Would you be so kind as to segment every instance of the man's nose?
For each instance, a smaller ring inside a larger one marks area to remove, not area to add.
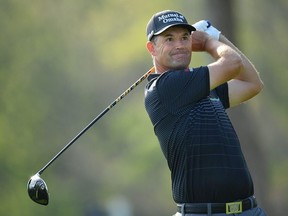
[[[180,48],[184,47],[185,43],[186,42],[180,39],[178,40],[176,40],[175,44],[176,48]]]

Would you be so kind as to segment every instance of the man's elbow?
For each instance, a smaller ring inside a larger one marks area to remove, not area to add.
[[[259,94],[262,90],[264,88],[264,84],[260,78],[259,79],[254,85],[254,89],[253,87],[255,95]]]
[[[264,85],[261,79],[258,80],[253,82],[250,82],[249,88],[248,86],[247,86],[249,89],[250,98],[251,98],[259,94],[262,90],[264,86]]]

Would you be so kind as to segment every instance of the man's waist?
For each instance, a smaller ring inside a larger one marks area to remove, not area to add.
[[[257,202],[255,197],[251,195],[251,197],[241,200],[233,202],[225,203],[189,203],[177,204],[177,210],[178,212],[183,214],[188,213],[192,214],[219,213],[233,214],[240,213],[247,210],[257,207]]]

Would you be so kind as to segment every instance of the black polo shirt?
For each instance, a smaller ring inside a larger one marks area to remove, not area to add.
[[[145,90],[145,107],[154,126],[154,130],[171,172],[173,198],[176,203],[202,203],[229,202],[246,198],[254,194],[253,183],[243,155],[237,135],[225,111],[229,107],[228,88],[227,82],[210,92],[209,75],[208,67],[201,67],[189,70],[169,71],[162,74],[153,74],[148,77],[148,83]]]

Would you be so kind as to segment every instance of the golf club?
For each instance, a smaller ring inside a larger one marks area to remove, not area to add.
[[[131,91],[144,80],[148,77],[148,75],[154,72],[155,68],[153,67],[148,71],[132,85],[108,106],[96,117],[77,135],[67,144],[42,168],[34,175],[30,178],[27,185],[28,193],[31,199],[35,202],[42,205],[48,205],[49,201],[49,196],[47,184],[45,182],[40,176],[61,154],[65,151],[80,137],[93,125],[111,109],[122,99]]]

